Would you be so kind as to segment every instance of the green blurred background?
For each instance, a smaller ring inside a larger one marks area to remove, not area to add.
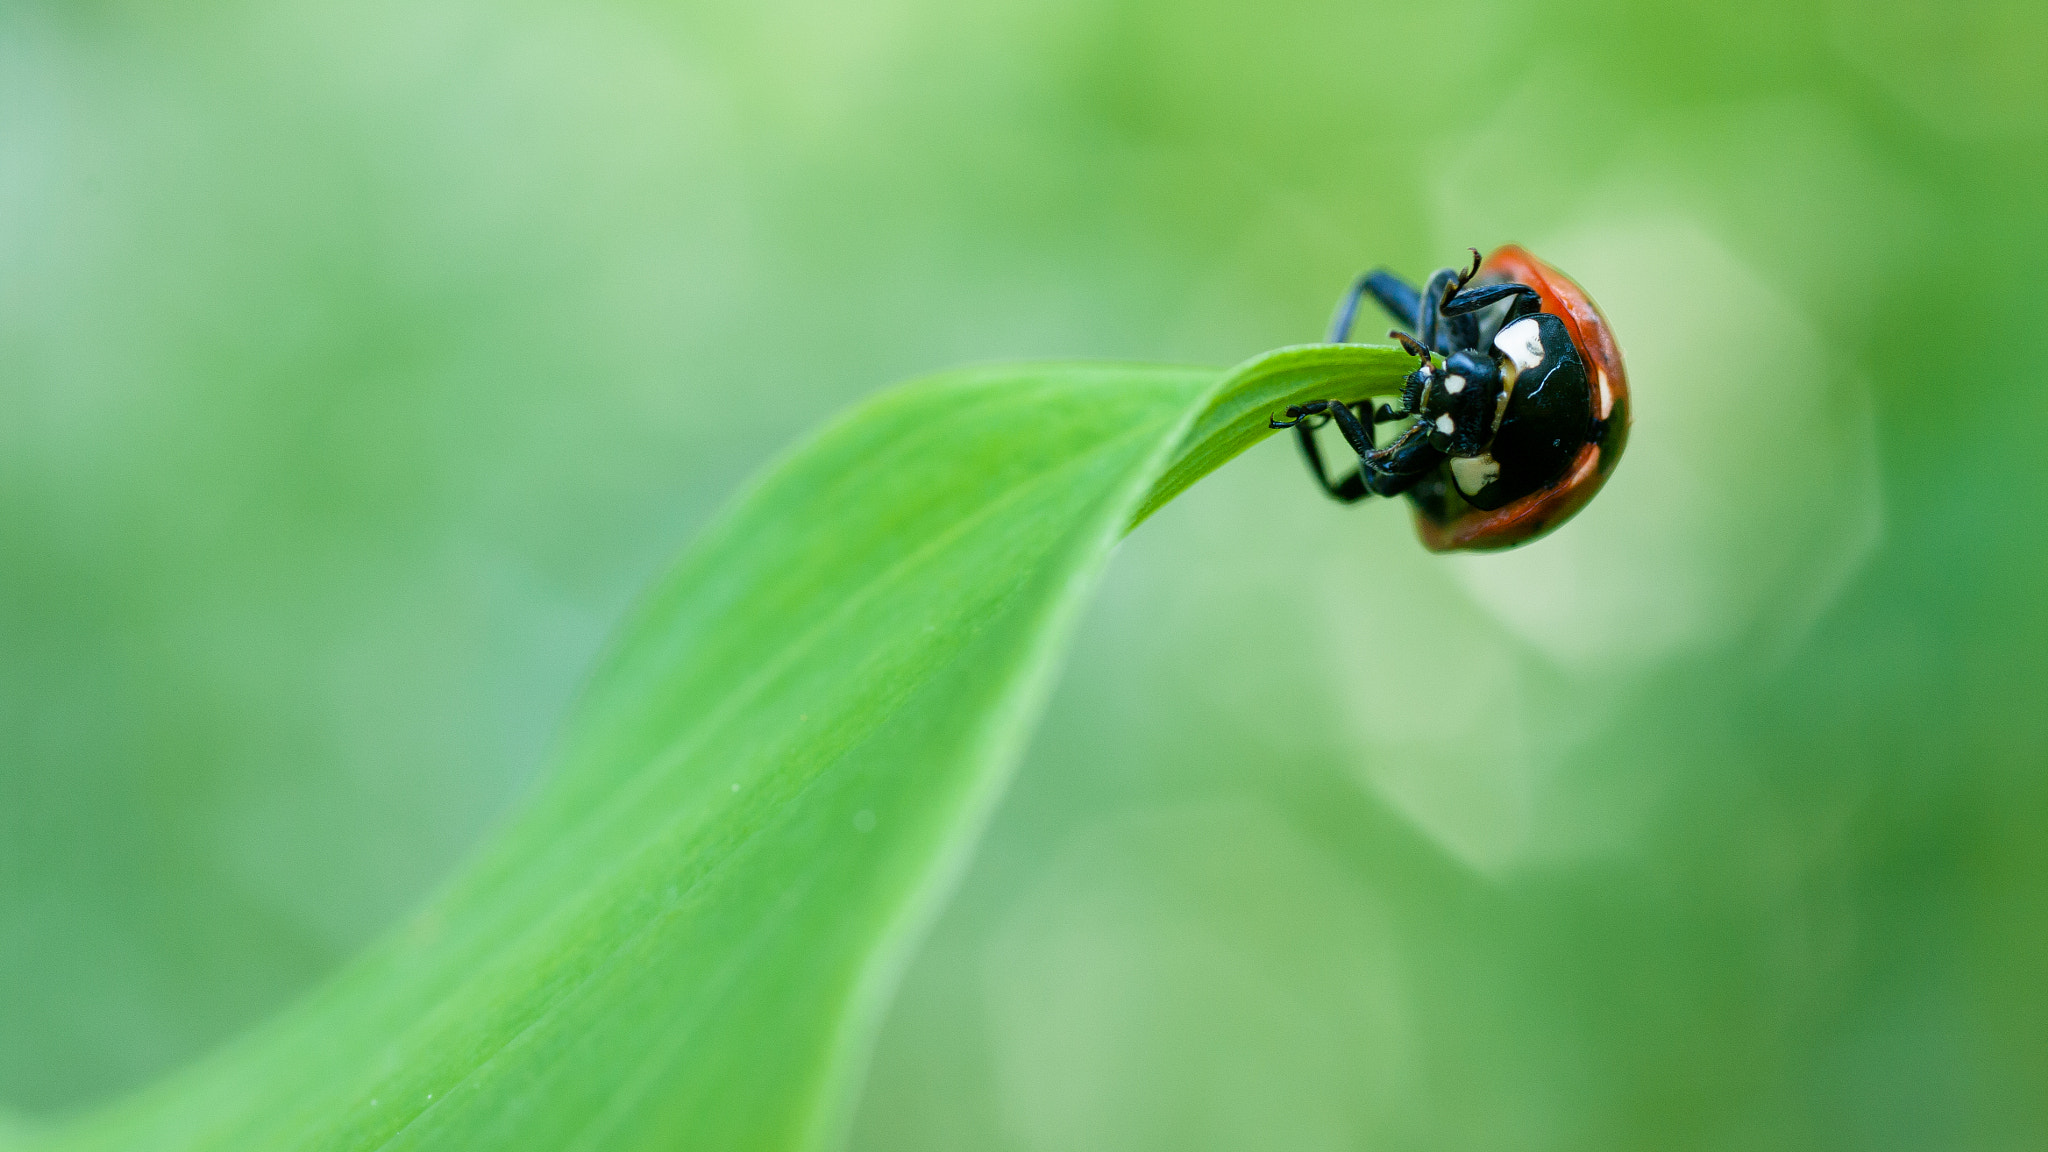
[[[419,901],[543,770],[552,729],[614,620],[751,470],[809,428],[894,379],[969,360],[1076,355],[1219,363],[1316,337],[1347,278],[1380,261],[1418,276],[1476,246],[1523,241],[1580,279],[1615,321],[1636,383],[1636,437],[1603,497],[1558,536],[1506,557],[1427,557],[1397,507],[1336,508],[1276,442],[1199,486],[1124,546],[1023,774],[888,1022],[855,1135],[861,1149],[2038,1148],[2048,1143],[2048,674],[2044,637],[2048,261],[2048,10],[2034,0],[1966,4],[1200,4],[776,0],[752,6],[583,0],[12,2],[0,8],[0,1103],[29,1116],[63,1115],[136,1087],[279,1007]]]

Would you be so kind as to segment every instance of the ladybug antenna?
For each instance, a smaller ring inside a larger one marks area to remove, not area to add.
[[[1482,264],[1482,257],[1477,247],[1468,249],[1472,255],[1472,262],[1470,268],[1461,274],[1458,281],[1457,288],[1453,291],[1462,290],[1476,274]]]

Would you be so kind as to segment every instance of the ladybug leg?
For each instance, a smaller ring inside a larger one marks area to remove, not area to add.
[[[1357,502],[1372,494],[1368,491],[1363,473],[1355,470],[1341,480],[1332,482],[1323,471],[1320,457],[1313,448],[1309,448],[1311,467],[1327,493],[1338,502],[1348,504]],[[1304,438],[1304,444],[1312,442],[1312,438]]]
[[[1385,448],[1360,457],[1360,477],[1364,488],[1375,495],[1390,497],[1405,492],[1431,473],[1443,459],[1443,454],[1429,445],[1428,427],[1419,421]]]
[[[1477,273],[1481,260],[1477,250],[1472,248],[1473,260],[1467,269],[1445,268],[1434,273],[1421,291],[1382,268],[1359,277],[1341,301],[1329,332],[1328,343],[1345,343],[1362,299],[1368,295],[1399,323],[1420,330],[1422,344],[1444,355],[1463,348],[1476,347],[1480,341],[1477,320],[1444,307]]]
[[[1453,312],[1446,305],[1457,295],[1468,274],[1458,269],[1446,268],[1433,273],[1423,291],[1417,325],[1421,344],[1446,357],[1461,349],[1476,347],[1479,342],[1479,333],[1476,318]]]
[[[1361,455],[1373,451],[1373,438],[1370,425],[1361,424],[1350,408],[1337,401],[1317,401],[1306,405],[1290,406],[1286,411],[1286,419],[1269,419],[1269,426],[1275,428],[1294,428],[1305,459],[1313,476],[1329,495],[1343,503],[1351,503],[1363,499],[1368,493],[1361,473],[1356,472],[1337,482],[1329,478],[1314,431],[1320,421],[1311,420],[1313,416],[1328,413],[1337,421],[1347,440]]]
[[[1510,307],[1502,325],[1541,310],[1541,298],[1533,288],[1517,283],[1495,284],[1461,292],[1444,302],[1441,310],[1446,314],[1469,318],[1469,314],[1503,298],[1514,297],[1514,303]]]
[[[1417,326],[1421,297],[1414,287],[1383,269],[1378,269],[1359,277],[1343,298],[1330,328],[1327,343],[1345,343],[1362,298],[1369,295],[1387,312],[1406,326]]]
[[[1372,495],[1391,496],[1406,490],[1423,477],[1442,456],[1427,444],[1426,429],[1412,428],[1385,449],[1375,448],[1371,423],[1361,421],[1352,408],[1338,401],[1326,400],[1287,408],[1285,418],[1269,420],[1269,427],[1295,428],[1305,458],[1314,477],[1333,498],[1348,504]],[[1326,413],[1336,424],[1360,459],[1359,470],[1335,482],[1328,476],[1314,432],[1319,423],[1310,418]],[[1404,417],[1383,404],[1370,418],[1375,423]]]
[[[1309,422],[1310,417],[1326,413],[1337,425],[1354,450],[1362,456],[1375,450],[1375,440],[1370,425],[1363,423],[1352,407],[1336,400],[1324,400],[1287,408],[1283,419],[1269,419],[1269,427],[1276,429],[1295,428],[1305,436],[1319,424]]]
[[[1313,475],[1329,495],[1343,503],[1357,502],[1369,494],[1364,468],[1336,482],[1329,478],[1314,430],[1322,421],[1311,420],[1314,416],[1327,414],[1338,426],[1349,445],[1362,461],[1375,452],[1375,439],[1370,422],[1361,421],[1351,407],[1339,401],[1325,400],[1287,408],[1284,419],[1269,420],[1269,426],[1276,428],[1294,427],[1305,459]]]

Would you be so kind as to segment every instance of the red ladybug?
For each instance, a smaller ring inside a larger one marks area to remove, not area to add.
[[[1290,407],[1271,427],[1294,427],[1313,473],[1330,495],[1348,504],[1369,496],[1409,495],[1421,541],[1433,552],[1504,549],[1534,539],[1567,520],[1594,496],[1621,456],[1630,423],[1629,395],[1621,355],[1605,318],[1580,287],[1518,246],[1508,245],[1481,260],[1475,248],[1470,269],[1439,269],[1421,291],[1381,269],[1361,277],[1344,299],[1330,336],[1332,344],[1345,341],[1360,299],[1367,295],[1418,334],[1390,333],[1422,362],[1406,379],[1399,408],[1328,400]],[[1358,472],[1333,482],[1324,469],[1314,433],[1320,415],[1337,424],[1359,459]],[[1411,418],[1415,421],[1384,448],[1375,444],[1374,425]]]

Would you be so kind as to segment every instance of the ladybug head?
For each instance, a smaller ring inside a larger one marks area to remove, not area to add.
[[[1465,348],[1449,354],[1440,370],[1421,367],[1410,378],[1410,388],[1417,393],[1411,407],[1430,428],[1430,445],[1454,457],[1476,456],[1486,449],[1498,420],[1498,405],[1503,387],[1501,361],[1490,353]]]

